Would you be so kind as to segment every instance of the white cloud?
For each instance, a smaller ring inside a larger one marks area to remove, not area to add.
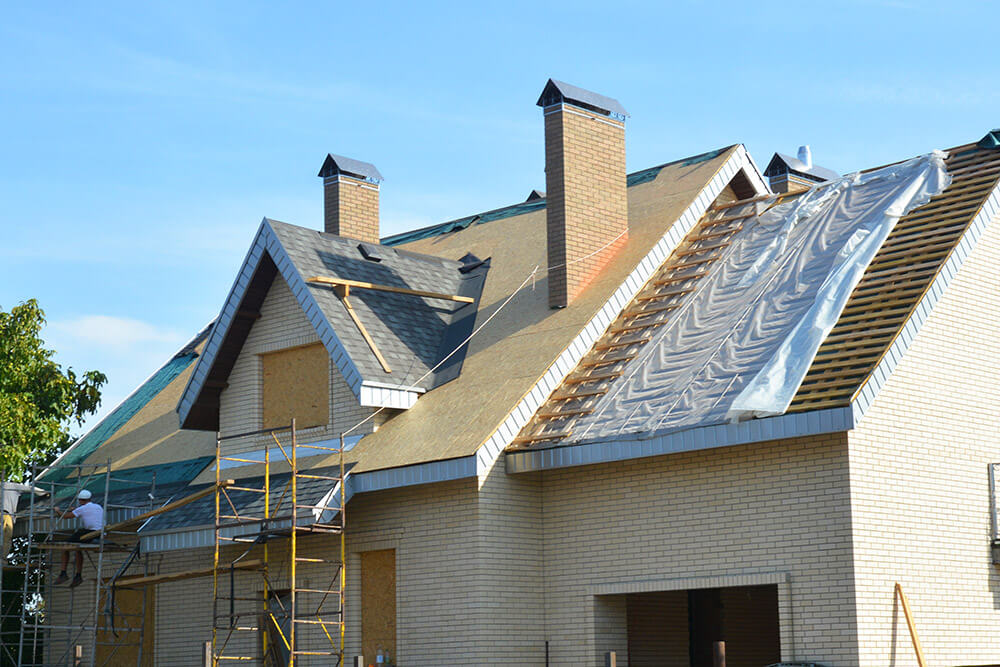
[[[53,322],[50,327],[64,338],[71,338],[78,344],[115,348],[164,343],[181,344],[185,338],[175,330],[159,328],[149,323],[134,319],[103,315],[87,315],[75,319]]]

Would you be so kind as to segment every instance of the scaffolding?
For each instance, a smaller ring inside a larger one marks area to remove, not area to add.
[[[146,613],[146,587],[130,588],[120,585],[120,579],[129,575],[148,574],[148,565],[140,550],[135,530],[121,530],[152,507],[155,501],[155,477],[147,481],[113,478],[110,463],[56,464],[41,470],[34,464],[29,471],[33,486],[48,495],[44,501],[31,492],[28,506],[14,517],[25,528],[12,555],[18,563],[5,565],[0,590],[0,663],[26,667],[127,664],[146,665],[151,657],[143,655]],[[71,531],[58,504],[74,502],[81,490],[90,489],[94,502],[100,501],[106,518],[119,520],[82,536],[82,542],[69,542],[68,535]],[[85,557],[84,569],[96,573],[78,586],[57,586],[55,566],[64,554],[79,550]],[[124,494],[143,501],[127,505],[113,502],[118,494],[112,495],[112,487],[130,489],[138,493]],[[123,596],[130,597],[136,609],[122,605]],[[38,479],[42,472],[50,477]]]
[[[231,661],[244,661],[272,667],[305,667],[310,664],[343,666],[345,630],[345,512],[343,435],[335,447],[298,443],[295,419],[287,426],[216,437],[215,545],[213,569],[213,632],[210,650],[212,667]],[[230,465],[255,465],[263,466],[263,475],[236,485],[222,481],[222,469]],[[223,455],[224,442],[241,438],[262,438],[264,447],[255,455]],[[338,455],[339,463],[328,468],[300,470],[299,461],[301,449],[312,455]],[[321,548],[322,544],[304,539],[312,535],[339,535],[339,549],[314,553],[308,547]],[[259,576],[256,585],[245,581]],[[315,582],[329,582],[325,587]]]

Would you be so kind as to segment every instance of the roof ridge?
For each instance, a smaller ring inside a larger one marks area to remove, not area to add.
[[[482,212],[391,235],[381,239],[381,244],[392,247],[442,234],[464,229],[472,224],[503,219],[545,208],[546,198],[539,198],[499,207]],[[651,167],[646,168],[627,174],[627,188],[654,180],[664,168],[678,164],[689,166],[713,159],[741,144],[731,144],[721,148],[682,158]]]

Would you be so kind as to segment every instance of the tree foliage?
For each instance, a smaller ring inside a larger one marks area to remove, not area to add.
[[[86,416],[95,413],[100,403],[100,388],[108,380],[102,372],[88,371],[79,376],[70,368],[63,370],[53,359],[54,351],[46,348],[40,334],[45,321],[44,313],[35,299],[31,299],[5,312],[0,308],[0,469],[5,470],[9,479],[21,479],[28,465],[64,448],[71,441],[70,428],[73,421],[79,426]]]

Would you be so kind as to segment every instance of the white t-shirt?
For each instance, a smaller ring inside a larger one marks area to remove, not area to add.
[[[72,514],[80,519],[85,528],[92,531],[102,529],[104,525],[104,512],[103,507],[93,502],[88,502],[72,510]]]

